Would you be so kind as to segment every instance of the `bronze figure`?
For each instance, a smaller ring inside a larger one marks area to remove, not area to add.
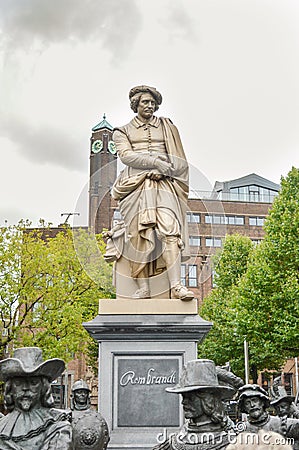
[[[71,397],[71,409],[74,410],[81,411],[85,410],[90,409],[90,389],[88,385],[85,380],[79,379],[81,380],[76,381],[72,387],[71,392],[72,392]]]
[[[182,401],[186,422],[181,430],[176,434],[171,436],[168,440],[153,448],[156,450],[190,450],[225,449],[229,442],[228,432],[233,429],[234,425],[225,412],[223,401],[230,398],[234,395],[235,391],[234,387],[228,386],[220,385],[218,379],[214,362],[210,360],[199,360],[189,361],[184,368],[180,378],[179,384],[174,387],[165,389],[170,392],[182,395]]]
[[[16,349],[13,357],[0,361],[0,379],[6,382],[4,394],[5,405],[9,412],[7,416],[0,418],[0,450],[44,450],[48,449],[71,450],[72,433],[71,426],[68,420],[68,414],[64,411],[52,408],[54,401],[52,396],[50,383],[62,374],[65,366],[63,361],[57,358],[43,361],[41,349],[34,347]]]
[[[273,406],[276,412],[279,417],[283,417],[285,416],[289,418],[294,418],[299,419],[299,411],[295,403],[295,397],[287,394],[285,387],[282,384],[281,375],[273,380],[273,383],[271,389],[271,406]]]
[[[271,416],[267,410],[270,405],[270,400],[266,391],[257,384],[247,384],[239,389],[239,411],[247,414],[248,421],[245,424],[246,432],[251,433],[257,433],[261,430],[271,430],[276,432],[287,438],[291,438],[294,439],[294,449],[299,449],[299,420],[283,417]]]
[[[109,433],[107,423],[100,413],[90,409],[90,389],[87,383],[82,379],[75,382],[72,388],[71,406],[72,412],[73,444],[73,450],[106,450],[109,440]]]

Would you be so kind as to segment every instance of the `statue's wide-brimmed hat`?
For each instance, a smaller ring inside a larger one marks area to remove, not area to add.
[[[133,96],[139,93],[150,93],[154,98],[157,104],[157,105],[161,105],[162,101],[162,96],[157,90],[155,87],[151,87],[146,85],[141,85],[132,88],[129,93],[129,99],[131,100]]]
[[[274,406],[278,404],[283,401],[286,402],[291,403],[295,401],[295,397],[287,394],[286,390],[283,385],[278,387],[278,392],[276,397],[274,397],[270,403],[270,404]]]
[[[65,364],[63,360],[56,358],[43,361],[41,348],[35,347],[23,347],[15,350],[12,358],[8,358],[0,361],[0,380],[6,381],[7,379],[15,377],[34,376],[44,376],[51,382],[61,375],[65,368]]]
[[[192,391],[213,392],[218,393],[222,399],[226,399],[230,398],[234,395],[235,391],[231,386],[226,386],[220,385],[218,379],[214,362],[212,360],[202,359],[189,361],[183,369],[179,382],[176,386],[170,388],[166,388],[166,391],[173,393],[179,393],[181,394]]]
[[[252,397],[258,397],[262,399],[264,403],[266,408],[270,406],[270,401],[269,397],[267,393],[263,388],[256,384],[247,384],[240,388],[238,392],[239,408],[241,412],[245,412],[244,409],[244,402],[245,398]]]
[[[270,402],[270,404],[274,406],[278,404],[283,401],[285,402],[292,403],[294,402],[295,398],[294,396],[286,395],[284,396],[278,397]]]

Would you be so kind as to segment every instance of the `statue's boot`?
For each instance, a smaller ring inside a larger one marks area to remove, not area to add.
[[[144,299],[151,298],[149,282],[149,279],[145,277],[143,278],[139,277],[135,279],[135,280],[138,286],[138,288],[134,294],[132,296],[133,299]]]
[[[178,237],[174,236],[167,236],[165,239],[165,249],[162,255],[166,265],[169,282],[171,290],[171,298],[179,299],[184,301],[188,301],[194,299],[194,293],[181,284],[181,253],[180,249],[178,245]]]

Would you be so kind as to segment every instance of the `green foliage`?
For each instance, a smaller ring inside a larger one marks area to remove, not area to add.
[[[213,359],[217,364],[221,365],[230,360],[233,370],[241,376],[244,365],[243,361],[236,355],[241,355],[243,350],[243,338],[236,337],[236,324],[238,321],[238,316],[235,309],[235,290],[243,274],[246,272],[247,266],[253,250],[253,245],[251,241],[248,237],[239,235],[227,235],[222,251],[214,256],[213,262],[215,266],[216,274],[215,279],[217,286],[205,300],[200,309],[200,314],[204,319],[212,321],[213,325],[212,329],[204,341],[199,347],[199,355],[200,357]]]
[[[0,314],[2,333],[1,348],[3,353],[6,346],[13,342],[14,346],[38,346],[42,348],[45,358],[59,357],[67,361],[71,360],[77,352],[87,353],[90,348],[96,346],[81,324],[96,317],[99,298],[112,297],[114,293],[111,283],[112,277],[112,269],[103,259],[100,248],[104,244],[100,236],[96,237],[86,230],[80,229],[73,231],[68,226],[53,237],[53,230],[42,223],[40,229],[29,229],[29,223],[22,222],[17,226],[2,228],[0,232]]]
[[[259,368],[278,369],[286,358],[293,357],[299,354],[299,261],[299,170],[293,168],[285,179],[282,179],[280,194],[275,200],[265,225],[266,236],[264,240],[257,248],[253,259],[245,276],[239,286],[238,293],[238,309],[243,313],[243,319],[239,326],[240,332],[246,334],[250,343],[250,356],[252,364],[256,364]]]
[[[299,169],[293,168],[281,183],[281,190],[274,202],[265,224],[265,239],[251,252],[247,253],[238,264],[234,249],[225,246],[217,267],[217,287],[205,301],[201,311],[202,317],[214,321],[214,328],[200,348],[200,355],[214,359],[218,364],[230,360],[235,373],[241,374],[244,357],[242,343],[245,336],[249,344],[249,359],[252,370],[279,370],[286,359],[299,354],[299,210]],[[232,269],[225,266],[230,261],[233,265]],[[239,247],[240,255],[244,252],[244,248]]]

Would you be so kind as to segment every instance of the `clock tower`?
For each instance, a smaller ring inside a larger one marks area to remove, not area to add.
[[[104,113],[103,120],[92,128],[90,151],[90,169],[89,192],[89,228],[96,233],[100,233],[103,228],[110,229],[114,212],[113,201],[110,194],[111,188],[117,176],[117,158],[115,145],[112,138],[113,127],[108,123]]]

